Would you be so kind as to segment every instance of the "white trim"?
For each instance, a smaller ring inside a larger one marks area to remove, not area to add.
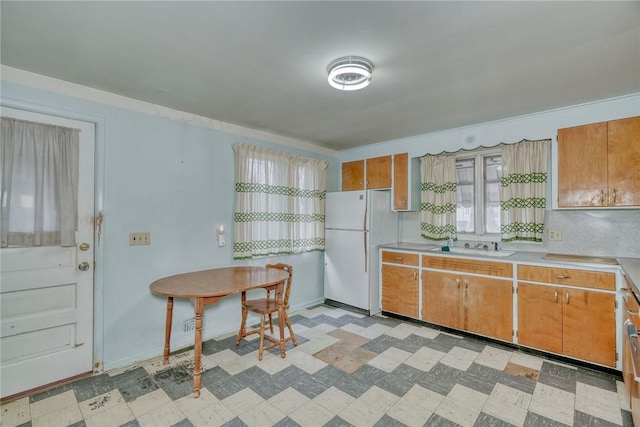
[[[241,136],[253,138],[329,156],[337,157],[340,152],[319,146],[310,142],[273,134],[236,125],[146,102],[77,84],[3,65],[0,65],[2,80],[65,95],[92,101],[103,104],[158,116],[172,120],[181,121],[196,125],[214,129]]]

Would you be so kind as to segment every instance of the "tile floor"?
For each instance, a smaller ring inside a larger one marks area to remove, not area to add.
[[[0,423],[3,427],[20,426],[283,426],[633,426],[623,385],[616,377],[583,368],[562,364],[474,338],[455,336],[419,325],[381,316],[367,317],[337,308],[322,305],[290,315],[299,344],[295,349],[289,344],[286,358],[281,360],[276,349],[257,362],[257,340],[244,341],[239,348],[235,346],[235,334],[206,341],[203,348],[203,387],[200,399],[194,399],[192,393],[192,350],[172,355],[170,365],[164,367],[160,358],[70,383],[2,405]]]

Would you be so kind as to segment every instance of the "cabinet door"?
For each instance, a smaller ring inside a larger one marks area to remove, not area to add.
[[[363,190],[364,188],[364,160],[355,161],[342,163],[342,191]]]
[[[640,206],[640,160],[640,116],[608,122],[608,166],[609,200],[609,206]]]
[[[393,210],[407,210],[408,208],[409,187],[408,164],[408,153],[401,154],[395,154],[393,160]]]
[[[462,329],[462,311],[460,306],[462,281],[460,275],[454,274],[430,271],[423,271],[422,298],[422,319],[426,321],[458,329]]]
[[[630,345],[626,329],[625,327],[622,332],[623,338],[623,346],[622,350],[623,356],[622,370],[624,383],[626,388],[630,406],[632,410],[636,409],[640,411],[640,408],[634,408],[632,396],[635,391],[636,386],[634,369],[632,365]],[[627,278],[627,289],[625,293],[624,299],[623,314],[625,322],[628,320],[632,322],[639,320],[638,315],[640,312],[640,306],[632,291],[632,287]]]
[[[371,158],[366,160],[366,188],[369,189],[391,188],[391,164],[392,160],[390,155],[381,157]]]
[[[558,129],[558,207],[606,206],[608,198],[607,175],[607,122],[593,124],[563,129]]]
[[[563,353],[569,356],[608,366],[615,367],[616,363],[615,314],[615,298],[614,294],[570,288],[562,288],[563,317]]]
[[[506,341],[512,341],[513,335],[513,302],[512,281],[489,278],[473,277],[464,276],[463,285],[464,329],[475,333]]]
[[[562,322],[562,304],[561,300],[562,288],[523,283],[518,282],[518,344],[561,354],[563,349]],[[588,345],[586,338],[583,333],[583,344]]]
[[[419,317],[419,283],[418,278],[419,270],[415,268],[387,265],[382,265],[382,309],[388,311],[415,318]]]

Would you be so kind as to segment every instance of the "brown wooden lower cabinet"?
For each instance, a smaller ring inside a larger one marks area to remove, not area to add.
[[[441,325],[476,333],[498,339],[508,341],[512,341],[513,325],[513,306],[512,281],[508,280],[485,277],[473,276],[457,273],[430,271],[423,271],[423,301],[422,314],[424,320]]]
[[[462,323],[461,296],[461,280],[459,274],[429,271],[423,271],[422,313],[422,318],[429,322],[457,329],[462,329],[463,321]]]
[[[558,287],[518,282],[518,344],[527,346],[612,367],[616,367],[615,304],[615,295],[611,293],[564,287]]]
[[[419,317],[419,268],[390,265],[385,265],[382,265],[382,308],[383,310],[415,318]]]

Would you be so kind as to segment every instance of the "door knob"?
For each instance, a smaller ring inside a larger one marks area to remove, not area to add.
[[[89,248],[90,247],[88,243],[84,242],[79,245],[79,249],[82,251],[87,251]]]
[[[90,264],[87,262],[82,262],[78,265],[78,269],[81,271],[88,271],[90,267]]]

